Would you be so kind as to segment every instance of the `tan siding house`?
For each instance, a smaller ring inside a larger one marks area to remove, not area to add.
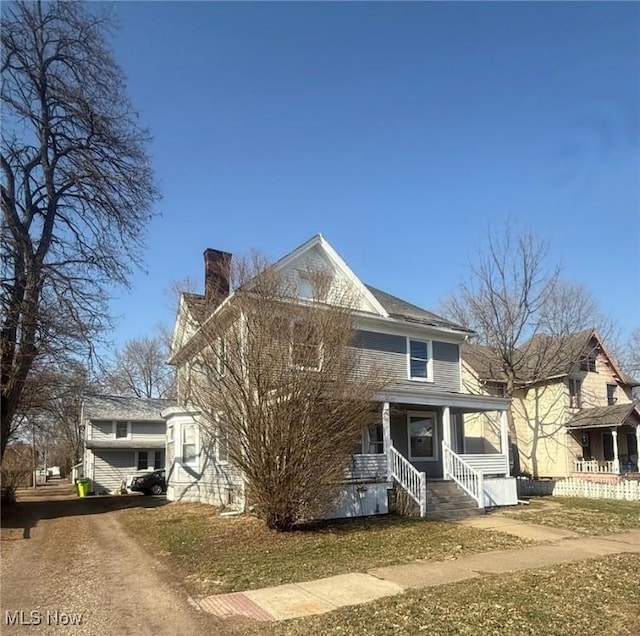
[[[511,410],[510,438],[517,451],[518,472],[538,478],[556,478],[577,477],[594,481],[617,481],[624,475],[638,473],[638,448],[640,444],[640,409],[632,402],[631,390],[638,384],[620,370],[595,331],[591,330],[572,335],[556,348],[530,346],[528,350],[532,356],[552,350],[557,358],[549,362],[532,361],[525,369],[546,369],[542,377],[521,377],[514,392]],[[487,348],[466,345],[463,349],[468,355],[463,368],[463,383],[471,389],[487,395],[505,382],[500,378],[499,366],[495,360],[491,364],[492,351]],[[490,424],[482,417],[465,419],[466,428],[482,434]]]

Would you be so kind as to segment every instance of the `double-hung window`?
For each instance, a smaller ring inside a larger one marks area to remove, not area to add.
[[[148,457],[148,451],[138,451],[137,458],[137,470],[147,470],[149,466]]]
[[[579,379],[569,378],[568,382],[569,386],[569,404],[570,408],[581,408],[581,382]]]
[[[182,426],[182,463],[191,464],[195,464],[197,459],[196,448],[196,427],[192,424],[186,424]]]
[[[432,358],[432,341],[417,340],[409,338],[407,343],[408,357],[408,375],[410,380],[429,381],[433,381]]]
[[[115,424],[115,439],[125,439],[130,437],[130,422],[124,421],[117,421]]]
[[[321,369],[322,365],[322,340],[320,335],[313,325],[308,324],[303,321],[293,321],[291,328],[291,365],[296,368],[317,371]]]
[[[173,461],[175,457],[175,447],[174,430],[174,426],[167,426],[167,442],[166,444],[167,454],[170,460]]]

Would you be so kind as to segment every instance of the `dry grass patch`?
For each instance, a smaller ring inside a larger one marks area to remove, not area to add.
[[[640,528],[640,502],[561,497],[532,498],[530,508],[516,512],[505,512],[504,515],[520,521],[566,529],[587,535],[594,535],[621,532],[635,528]]]
[[[420,559],[433,560],[453,559],[466,554],[519,547],[529,542],[506,534],[481,530],[450,523],[399,518],[392,516],[324,523],[311,529],[280,533],[267,529],[264,523],[250,516],[220,517],[214,508],[204,505],[170,504],[161,508],[149,510],[126,510],[121,513],[121,520],[130,533],[157,556],[167,559],[183,578],[190,594],[203,595],[257,588],[312,579]]]
[[[605,636],[640,634],[640,590],[635,583],[640,565],[640,554],[626,554],[606,557],[514,574],[491,576],[409,593],[384,600],[315,617],[285,622],[271,626],[270,633],[279,636],[307,636],[333,634],[360,636],[394,634],[427,634],[434,636],[497,634],[504,636],[583,636],[590,633]]]

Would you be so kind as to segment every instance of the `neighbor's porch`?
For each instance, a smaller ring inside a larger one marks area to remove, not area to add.
[[[576,427],[570,430],[570,434],[581,450],[581,454],[574,457],[571,476],[585,478],[596,478],[619,477],[625,474],[640,472],[640,468],[638,464],[638,448],[640,448],[640,425],[623,424],[615,427]]]

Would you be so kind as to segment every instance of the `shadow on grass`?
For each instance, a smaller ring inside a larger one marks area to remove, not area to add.
[[[123,509],[138,508],[154,508],[166,505],[168,502],[164,496],[116,495],[110,495],[79,498],[53,499],[31,499],[23,501],[19,501],[7,508],[3,508],[0,523],[1,528],[23,528],[23,538],[29,539],[32,528],[36,527],[39,521],[56,518],[107,513]]]

